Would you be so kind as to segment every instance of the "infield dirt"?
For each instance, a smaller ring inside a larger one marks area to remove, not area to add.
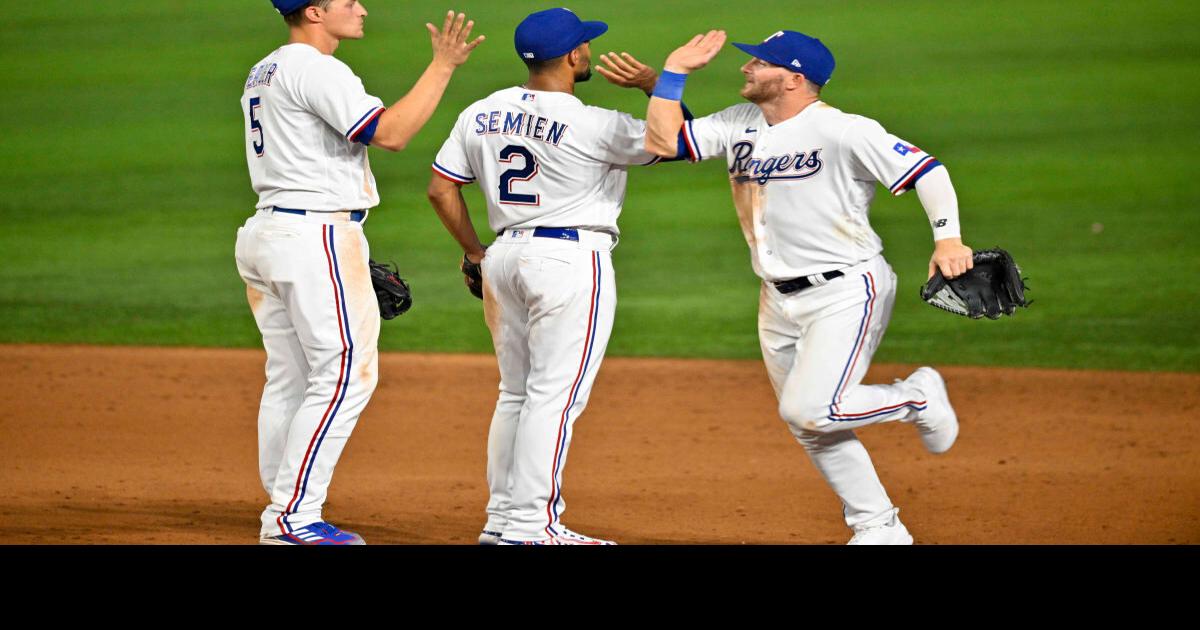
[[[5,544],[74,543],[191,544],[256,542],[259,514],[266,497],[257,479],[255,414],[264,376],[262,351],[68,346],[0,346],[0,522]],[[933,456],[923,450],[913,426],[896,423],[858,430],[917,543],[952,544],[1200,543],[1200,374],[941,367],[963,425],[959,441],[947,455]],[[564,484],[565,524],[579,531],[629,544],[841,544],[848,539],[839,504],[778,417],[761,362],[609,358],[604,362],[586,414],[577,422]],[[479,355],[383,354],[379,389],[362,417],[335,474],[325,517],[376,544],[473,544],[484,519],[486,436],[498,379],[493,356]],[[885,382],[906,375],[914,365],[876,365],[865,382]]]

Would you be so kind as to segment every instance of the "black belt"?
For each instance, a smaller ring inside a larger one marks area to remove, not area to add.
[[[793,279],[778,281],[773,283],[777,290],[784,294],[788,294],[809,288],[814,284],[806,277],[799,277]],[[845,275],[840,271],[831,271],[820,274],[825,280],[832,280]]]
[[[299,215],[307,215],[309,211],[298,209],[294,209],[278,207],[273,207],[273,211]],[[350,219],[356,222],[360,222],[365,218],[366,212],[363,210],[354,210],[350,212]],[[316,211],[317,214],[324,214],[324,212]]]

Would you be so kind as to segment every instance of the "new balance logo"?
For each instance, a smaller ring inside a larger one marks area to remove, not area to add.
[[[934,226],[938,228],[945,227],[947,224],[948,220],[946,219],[939,219],[935,222]]]

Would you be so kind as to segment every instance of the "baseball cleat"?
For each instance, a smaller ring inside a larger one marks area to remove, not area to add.
[[[560,533],[555,537],[565,542],[560,542],[560,544],[587,545],[617,545],[615,541],[593,538],[577,533],[564,527],[559,527]]]
[[[491,546],[500,544],[502,536],[502,532],[483,530],[479,536],[478,541],[478,545]]]
[[[618,544],[613,541],[594,538],[579,534],[561,526],[558,533],[552,537],[531,541],[523,541],[500,538],[498,545],[564,545],[587,546],[608,546]]]
[[[918,428],[923,443],[929,452],[939,454],[948,451],[955,443],[959,430],[959,423],[955,412],[950,403],[944,379],[936,370],[930,367],[920,367],[907,380],[913,384],[926,396],[927,408],[919,413],[913,422]]]
[[[891,521],[883,525],[868,527],[853,527],[855,534],[847,545],[913,545],[913,538],[896,514],[897,510],[893,514]]]
[[[290,533],[273,536],[261,536],[258,544],[267,545],[366,545],[362,537],[355,533],[342,530],[326,522],[315,522],[300,528],[296,528]]]

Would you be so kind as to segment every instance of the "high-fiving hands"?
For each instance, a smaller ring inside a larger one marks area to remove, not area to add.
[[[613,52],[599,55],[604,65],[597,65],[596,71],[613,84],[622,87],[637,88],[649,95],[653,91],[658,79],[658,73],[652,68],[642,63],[627,52],[623,52],[619,55]]]
[[[669,55],[664,65],[664,70],[682,74],[686,74],[704,67],[711,61],[720,50],[726,41],[727,37],[724,30],[711,30],[704,34],[699,34],[694,37],[686,44],[678,48]]]
[[[467,41],[475,22],[466,20],[465,14],[449,11],[446,16],[440,32],[432,23],[427,23],[426,27],[430,34],[434,55],[434,61],[447,64],[453,68],[465,63],[474,49],[485,40],[485,36],[480,35],[472,41]]]

